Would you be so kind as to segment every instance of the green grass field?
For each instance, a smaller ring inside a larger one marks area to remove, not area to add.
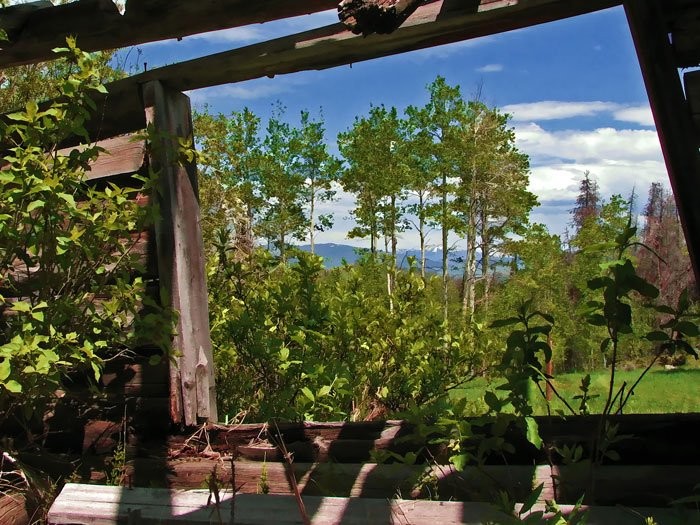
[[[681,367],[671,370],[665,370],[662,366],[650,370],[640,383],[622,413],[629,414],[637,413],[646,414],[679,413],[700,412],[700,367]],[[572,398],[580,392],[578,388],[585,373],[556,375],[553,383],[558,392],[565,398],[574,409],[578,409],[579,401]],[[607,395],[609,380],[609,370],[591,372],[591,383],[589,394],[599,396],[590,401],[590,409],[592,413],[601,411]],[[469,383],[461,392],[475,402],[482,398],[485,389],[495,389],[498,385],[497,381],[489,382],[484,379],[478,379]],[[642,370],[618,371],[616,375],[617,389],[625,381],[629,387],[635,382]],[[534,387],[532,398],[536,414],[547,415],[546,402]],[[554,415],[560,409],[568,413],[563,404],[553,396],[550,409]]]

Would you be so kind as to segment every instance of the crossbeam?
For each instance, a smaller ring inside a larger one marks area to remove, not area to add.
[[[457,0],[433,0],[419,8],[393,33],[386,35],[371,35],[366,37],[355,35],[339,23],[284,37],[151,70],[108,85],[108,99],[116,102],[108,108],[102,104],[98,120],[102,131],[97,135],[105,137],[134,130],[142,116],[133,112],[138,107],[138,85],[157,79],[173,89],[183,91],[308,70],[320,70],[419,49],[480,37],[583,14],[619,5],[622,0],[484,0],[480,2]]]
[[[128,0],[125,13],[121,15],[112,0],[85,0],[54,6],[45,0],[28,4],[0,9],[0,27],[8,32],[9,42],[0,43],[0,68],[40,62],[55,58],[52,48],[64,46],[66,36],[77,36],[79,47],[86,51],[120,48],[138,44],[174,38],[308,14],[335,8],[338,0],[305,0],[301,1],[273,0]]]

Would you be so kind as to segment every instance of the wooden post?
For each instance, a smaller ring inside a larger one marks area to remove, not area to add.
[[[696,278],[700,282],[700,186],[700,158],[689,108],[684,95],[669,35],[669,29],[665,24],[661,3],[657,0],[624,0],[624,5],[640,63],[670,180],[674,193]]]
[[[150,149],[150,164],[159,175],[157,195],[161,216],[156,228],[156,239],[161,296],[164,305],[173,307],[178,313],[176,333],[173,339],[174,358],[170,366],[170,412],[172,423],[194,426],[205,420],[216,422],[217,418],[212,346],[210,337],[203,246],[200,223],[196,167],[193,162],[181,163],[178,157],[178,139],[186,139],[193,148],[191,113],[189,98],[181,93],[167,89],[158,81],[150,81],[143,86],[143,97],[147,124],[155,133]]]

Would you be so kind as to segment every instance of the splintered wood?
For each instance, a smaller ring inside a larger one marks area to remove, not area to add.
[[[338,5],[339,17],[342,23],[355,34],[369,35],[373,33],[386,34],[393,32],[415,11],[417,7],[424,3],[424,0],[344,0]]]

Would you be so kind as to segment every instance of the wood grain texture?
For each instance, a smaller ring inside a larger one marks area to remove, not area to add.
[[[39,62],[55,58],[52,48],[65,46],[65,36],[76,36],[80,48],[87,51],[119,48],[154,41],[183,37],[195,34],[308,14],[335,8],[338,0],[308,0],[291,2],[287,0],[198,0],[127,0],[125,14],[121,15],[111,0],[83,0],[67,4],[52,6],[50,2],[35,3],[23,8],[15,7],[0,9],[0,26],[9,29],[10,42],[2,44],[0,52],[0,68]]]
[[[86,180],[93,180],[111,177],[124,174],[133,174],[142,171],[146,155],[146,142],[144,137],[136,132],[96,142],[90,145],[104,149],[90,165],[86,173]],[[58,153],[65,156],[69,155],[71,150],[76,149],[81,150],[86,146],[80,145],[74,147],[62,148]]]
[[[308,70],[319,70],[488,35],[583,14],[618,5],[622,0],[520,0],[515,3],[511,0],[484,1],[476,7],[473,1],[449,0],[432,0],[418,9],[391,35],[372,35],[365,37],[355,35],[339,23],[289,36],[155,69],[109,84],[107,95],[95,96],[98,108],[92,123],[87,123],[90,136],[97,140],[144,128],[139,85],[158,79],[173,90],[182,91]]]
[[[186,523],[192,525],[218,523],[235,523],[239,525],[302,524],[294,496],[242,494],[233,495],[230,491],[220,491],[221,505],[208,504],[209,490],[179,491],[163,489],[130,489],[89,485],[66,484],[49,511],[48,518],[49,525],[81,524],[86,525],[111,525],[118,522],[126,524],[130,514],[138,514],[139,525]],[[501,523],[508,519],[489,503],[329,497],[304,496],[304,503],[313,525],[340,523],[347,525],[435,525]],[[694,510],[685,513],[671,509],[591,507],[586,522],[590,525],[637,525],[641,517],[652,516],[663,525],[675,525],[697,523],[697,516],[693,517]],[[565,513],[571,512],[572,506],[561,506]]]
[[[178,156],[177,138],[192,140],[191,113],[188,96],[163,87],[160,82],[154,81],[144,85],[143,91],[146,119],[149,125],[153,125],[158,137],[152,146],[151,165],[159,175],[157,197],[160,203],[161,219],[156,225],[156,239],[162,302],[173,307],[179,313],[173,343],[175,362],[171,369],[171,420],[191,427],[203,421],[217,419],[212,349],[208,318],[208,300],[204,264],[204,254],[197,194],[196,167],[193,162],[182,164]]]

